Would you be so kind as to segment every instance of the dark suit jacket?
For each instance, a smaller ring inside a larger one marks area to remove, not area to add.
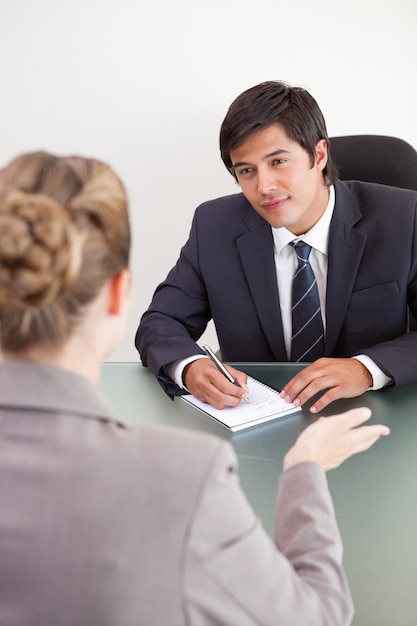
[[[342,547],[324,471],[317,463],[301,463],[282,473],[277,501],[278,514],[275,529],[275,544],[265,533],[238,484],[236,457],[230,445],[215,437],[172,428],[123,426],[113,418],[94,385],[82,378],[64,371],[30,363],[0,363],[0,624],[10,626],[170,626],[227,624],[231,626],[275,625],[348,626],[352,616],[351,598],[342,567]]]
[[[222,356],[227,361],[287,361],[282,330],[271,227],[254,210],[241,193],[208,202],[200,206],[195,214],[189,239],[182,249],[179,260],[166,279],[157,289],[148,311],[143,315],[136,337],[136,344],[144,364],[150,367],[169,394],[179,392],[164,374],[163,367],[170,362],[200,352],[195,343],[203,332],[210,317],[214,320]],[[393,380],[392,387],[417,382],[417,333],[408,331],[408,306],[413,314],[417,314],[417,261],[416,192],[370,183],[338,181],[335,186],[335,206],[329,233],[326,319],[325,356],[348,357],[361,353],[368,355]]]

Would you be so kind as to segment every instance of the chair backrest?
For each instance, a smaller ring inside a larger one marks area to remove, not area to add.
[[[330,137],[330,153],[334,162],[339,167],[339,176],[341,180],[358,180],[379,183],[399,187],[417,190],[417,151],[405,141],[395,137],[376,135],[353,135],[349,136]]]

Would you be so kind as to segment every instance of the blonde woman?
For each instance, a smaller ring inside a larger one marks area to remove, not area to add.
[[[126,428],[110,413],[97,388],[102,360],[116,346],[124,328],[130,288],[129,265],[130,236],[126,194],[121,182],[107,164],[79,157],[62,158],[41,152],[19,156],[0,172],[0,335],[3,358],[0,369],[0,623],[9,625],[92,626],[215,624],[293,624],[348,625],[352,614],[350,595],[341,564],[342,548],[324,472],[358,451],[365,450],[389,430],[380,425],[356,427],[370,417],[368,409],[360,409],[318,421],[305,430],[285,458],[278,495],[275,545],[264,532],[238,485],[236,459],[230,445],[216,438],[179,430],[153,427]]]

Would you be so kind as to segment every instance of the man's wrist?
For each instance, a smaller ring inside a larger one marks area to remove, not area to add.
[[[188,393],[188,390],[184,383],[183,376],[186,366],[199,359],[204,358],[209,358],[205,355],[201,354],[197,354],[186,358],[177,360],[170,363],[165,366],[166,373],[175,383],[179,387],[187,391]]]
[[[351,357],[362,363],[363,366],[370,372],[372,379],[372,384],[368,390],[377,390],[381,389],[390,383],[392,379],[385,374],[375,363],[369,356],[362,354]]]

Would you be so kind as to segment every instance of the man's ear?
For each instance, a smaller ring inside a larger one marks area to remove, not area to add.
[[[327,143],[325,139],[322,139],[317,142],[315,150],[316,162],[316,166],[318,167],[319,171],[323,171],[327,163],[328,157],[328,148]]]
[[[118,316],[122,314],[126,306],[126,304],[129,298],[131,287],[131,274],[129,269],[124,269],[111,279],[109,287],[108,313],[111,315]]]

